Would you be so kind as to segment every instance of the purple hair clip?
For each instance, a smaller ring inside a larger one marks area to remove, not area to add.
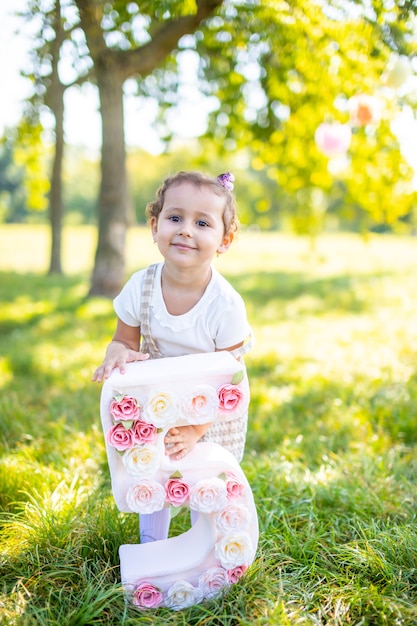
[[[220,174],[217,178],[216,180],[225,188],[230,191],[234,190],[234,185],[233,183],[235,179],[234,175],[229,172],[225,172],[227,173]]]

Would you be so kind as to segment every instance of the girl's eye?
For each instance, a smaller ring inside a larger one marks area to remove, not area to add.
[[[177,215],[173,215],[169,217],[169,220],[174,222],[178,222],[180,221],[180,217]]]
[[[207,221],[202,220],[200,220],[197,222],[198,226],[202,227],[206,227],[210,225],[206,222]]]

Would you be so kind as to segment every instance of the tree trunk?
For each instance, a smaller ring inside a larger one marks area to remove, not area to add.
[[[107,62],[100,67],[96,67],[97,84],[99,89],[102,124],[101,179],[98,206],[98,215],[99,235],[95,258],[95,263],[90,291],[90,295],[100,295],[108,297],[113,297],[119,292],[124,280],[125,263],[124,255],[128,217],[127,179],[126,166],[124,132],[123,89],[123,80],[116,66],[109,62],[107,57]]]
[[[105,3],[101,0],[75,0],[80,16],[80,20],[94,64],[95,75],[99,92],[102,122],[101,181],[98,204],[98,242],[90,291],[90,295],[113,297],[119,292],[123,284],[125,267],[124,257],[128,218],[127,177],[125,155],[123,100],[123,85],[125,80],[132,76],[146,76],[162,63],[176,46],[183,35],[191,33],[221,4],[223,0],[197,0],[196,5],[197,11],[186,15],[179,16],[159,25],[152,34],[152,39],[141,46],[127,50],[111,49],[107,47],[102,26],[103,14]]]
[[[53,161],[49,199],[49,212],[51,228],[51,250],[49,274],[62,274],[61,252],[62,246],[62,220],[63,210],[62,187],[62,167],[64,151],[64,132],[63,128],[64,110],[64,90],[59,88],[55,94],[53,100],[54,104],[53,111],[55,118],[55,152]]]

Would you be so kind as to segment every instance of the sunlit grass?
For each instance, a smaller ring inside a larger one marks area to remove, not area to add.
[[[314,242],[285,235],[242,232],[229,252],[215,260],[217,266],[243,295],[256,336],[256,347],[247,358],[252,392],[250,423],[243,467],[250,481],[258,508],[261,534],[257,558],[247,575],[223,598],[177,613],[165,609],[141,615],[125,605],[121,591],[118,566],[118,545],[138,540],[137,517],[118,512],[113,501],[99,416],[100,387],[89,382],[115,326],[111,301],[87,297],[95,242],[94,230],[76,227],[65,231],[64,276],[47,276],[50,237],[42,227],[2,226],[0,233],[0,403],[0,578],[0,623],[10,625],[170,624],[241,625],[263,624],[372,625],[413,625],[417,623],[417,374],[417,300],[415,296],[416,240],[374,236],[367,242],[353,235],[327,235]],[[146,228],[134,228],[129,235],[127,274],[159,258]]]

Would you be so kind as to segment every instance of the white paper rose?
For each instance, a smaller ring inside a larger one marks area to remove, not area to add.
[[[248,527],[249,521],[249,514],[247,508],[237,505],[230,505],[218,513],[215,518],[216,526],[219,531],[223,534],[228,534],[244,530]]]
[[[159,467],[160,463],[160,459],[158,451],[156,447],[140,446],[142,447],[134,447],[126,451],[123,456],[122,460],[128,474],[132,476],[144,477],[149,476],[153,476]]]
[[[167,393],[162,391],[154,394],[145,405],[142,417],[146,422],[154,424],[158,428],[164,428],[178,420],[179,404],[178,400]]]
[[[253,552],[252,542],[249,535],[245,533],[237,533],[224,536],[215,546],[215,554],[225,569],[232,569],[237,566],[243,565],[249,562]]]
[[[183,416],[189,423],[196,424],[204,424],[215,420],[219,404],[219,400],[216,389],[209,385],[200,385],[195,388],[183,398],[181,407]]]
[[[227,506],[227,490],[225,482],[217,477],[211,479],[204,479],[197,482],[193,488],[190,497],[190,508],[199,512],[206,513],[211,513],[219,511]]]
[[[160,510],[164,507],[165,497],[165,490],[161,484],[155,481],[146,479],[129,488],[126,495],[126,501],[129,508],[132,512],[143,514],[149,514]]]
[[[165,601],[165,605],[170,608],[176,610],[180,610],[191,606],[200,602],[202,598],[201,591],[190,583],[184,580],[181,580],[174,583],[174,584],[168,591],[167,596]]]
[[[212,567],[199,577],[199,586],[204,597],[209,599],[218,595],[224,588],[230,584],[228,573],[223,567]]]

